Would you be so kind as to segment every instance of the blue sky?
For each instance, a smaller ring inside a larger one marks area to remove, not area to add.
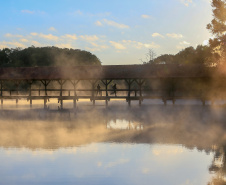
[[[211,3],[209,0],[116,0],[112,1],[100,0],[0,0],[0,23],[1,27],[0,32],[0,49],[7,47],[11,48],[20,47],[24,48],[33,45],[37,47],[48,46],[55,46],[65,48],[70,48],[87,50],[95,54],[105,65],[114,64],[141,64],[140,59],[146,60],[145,55],[150,48],[154,50],[158,56],[162,54],[174,54],[186,47],[191,46],[195,47],[199,44],[203,44],[211,35],[205,27],[212,20]]]

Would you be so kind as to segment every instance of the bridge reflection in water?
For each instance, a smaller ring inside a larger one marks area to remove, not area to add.
[[[116,179],[117,183],[122,177],[126,185],[131,183],[126,176],[133,172],[133,180],[143,179],[144,184],[148,184],[155,177],[150,174],[156,175],[155,182],[162,182],[156,177],[161,174],[168,182],[164,182],[170,184],[175,184],[169,176],[174,176],[173,172],[179,174],[173,178],[186,182],[187,178],[183,180],[183,177],[192,176],[193,172],[198,176],[196,180],[201,183],[209,181],[213,184],[220,182],[224,182],[224,178],[226,173],[225,167],[226,151],[226,120],[224,112],[226,110],[224,106],[206,107],[192,105],[188,106],[177,105],[177,106],[154,105],[156,106],[147,106],[127,108],[119,106],[110,106],[109,109],[102,108],[82,107],[78,110],[76,115],[67,110],[61,111],[45,110],[41,109],[23,110],[0,110],[1,119],[0,124],[0,157],[2,162],[1,167],[6,170],[0,174],[5,174],[5,182],[11,182],[6,175],[16,175],[7,166],[13,167],[12,165],[22,168],[23,164],[16,160],[19,154],[15,154],[16,151],[24,151],[24,156],[26,159],[21,160],[29,167],[25,171],[32,171],[27,163],[29,161],[38,168],[38,166],[32,159],[43,161],[39,156],[27,158],[28,150],[37,153],[46,151],[51,153],[52,157],[62,161],[58,165],[57,161],[51,163],[45,158],[45,163],[64,170],[61,181],[62,183],[67,176],[73,182],[80,183],[79,179],[84,181],[87,176],[97,184],[101,178],[94,172],[87,170],[91,167],[97,172],[103,175],[102,180],[107,176],[113,178],[113,173],[117,174]],[[17,181],[33,183],[32,178],[37,181],[36,174],[40,179],[41,175],[36,169],[35,174],[21,174],[30,176],[31,179],[18,177]],[[43,164],[42,169],[46,168],[50,170],[45,171],[51,180],[51,170],[56,171],[48,167]],[[67,168],[67,164],[74,170],[78,176],[73,176]],[[214,172],[214,175],[210,175],[208,179],[202,180],[201,175],[208,176],[208,168],[210,173]],[[194,170],[201,167],[206,170],[206,175]],[[76,150],[74,157],[70,156],[69,160],[65,159],[70,155],[64,152],[72,152]],[[79,166],[79,170],[70,165]],[[180,168],[176,164],[184,164]],[[85,160],[90,164],[86,167]],[[121,171],[122,165],[125,170]],[[16,157],[11,159],[10,155]],[[161,168],[160,166],[164,166],[165,170]],[[140,175],[136,170],[141,171]],[[184,170],[189,171],[184,174]],[[149,173],[149,177],[144,175]],[[124,172],[125,177],[121,176]],[[9,160],[15,161],[10,163]],[[135,165],[131,169],[131,165]],[[115,171],[122,173],[121,175]],[[92,179],[95,175],[96,179]],[[66,166],[61,163],[64,162]]]

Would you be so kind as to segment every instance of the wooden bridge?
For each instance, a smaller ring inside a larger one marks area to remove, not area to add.
[[[60,109],[63,109],[63,100],[72,100],[74,109],[76,106],[76,102],[82,99],[90,99],[94,106],[96,101],[105,100],[106,107],[111,99],[119,99],[126,100],[130,106],[132,101],[139,101],[139,106],[144,99],[162,99],[165,105],[169,99],[174,103],[178,99],[199,99],[204,105],[206,100],[213,100],[212,95],[216,98],[223,98],[226,91],[224,80],[226,76],[215,68],[193,65],[184,66],[176,65],[116,65],[112,66],[88,66],[66,67],[32,67],[10,68],[0,68],[0,93],[1,105],[7,99],[15,99],[17,104],[19,99],[28,99],[32,108],[32,100],[44,100],[44,108],[47,108],[47,101],[53,98],[57,98],[60,104]],[[220,89],[220,93],[211,91],[215,88]]]

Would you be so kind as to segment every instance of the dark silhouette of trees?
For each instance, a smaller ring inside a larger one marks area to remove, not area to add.
[[[32,46],[24,49],[18,48],[13,49],[5,48],[1,50],[0,51],[0,67],[25,67],[46,66],[67,66],[88,65],[101,65],[101,63],[99,59],[94,55],[90,52],[77,49],[67,49],[65,48],[63,49],[55,47],[36,47]]]
[[[191,46],[184,49],[179,52],[175,55],[171,55],[167,54],[159,56],[160,57],[155,58],[153,64],[197,64],[208,65],[212,64],[213,60],[213,55],[211,52],[211,48],[208,46],[199,45],[195,48],[194,48]]]
[[[213,34],[214,38],[210,39],[209,38],[209,43],[213,53],[214,53],[218,63],[225,63],[226,53],[226,0],[212,0],[213,14],[213,20],[207,25],[207,29]]]

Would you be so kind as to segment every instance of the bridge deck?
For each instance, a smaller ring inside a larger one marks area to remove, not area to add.
[[[44,100],[44,108],[47,108],[47,100],[55,98],[59,100],[62,109],[64,100],[72,100],[75,108],[77,100],[84,99],[90,99],[94,105],[96,100],[104,100],[107,106],[110,99],[117,99],[126,100],[130,106],[131,101],[139,101],[140,106],[144,99],[162,99],[165,105],[168,99],[174,102],[178,99],[197,99],[202,101],[204,105],[206,100],[213,100],[226,95],[226,74],[220,70],[214,68],[197,65],[188,65],[184,66],[178,65],[125,65],[121,66],[88,66],[66,67],[54,67],[12,68],[0,68],[0,93],[1,105],[5,99],[15,99],[18,104],[18,99],[27,99],[32,107],[32,100]],[[220,91],[217,96],[215,91],[216,89]]]

